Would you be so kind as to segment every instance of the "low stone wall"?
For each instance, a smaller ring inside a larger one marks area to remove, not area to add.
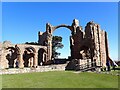
[[[42,66],[38,66],[38,68],[24,68],[22,69],[18,68],[4,69],[0,70],[0,75],[5,74],[12,74],[25,73],[37,72],[41,72],[52,71],[64,71],[66,66],[66,64],[62,64],[58,65],[54,65]]]
[[[69,62],[68,63],[66,67],[66,70],[80,70],[80,67],[84,68],[88,67],[89,62],[90,63],[91,63],[91,59],[73,59]],[[90,65],[89,65],[90,68],[92,66]]]

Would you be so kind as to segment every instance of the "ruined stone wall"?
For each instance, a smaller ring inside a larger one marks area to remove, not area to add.
[[[71,26],[62,24],[63,25],[53,26],[51,24],[47,23],[46,26],[46,32],[45,32],[47,36],[45,38],[45,35],[41,34],[40,38],[39,38],[39,43],[43,43],[43,41],[44,40],[46,40],[47,45],[45,46],[49,47],[47,49],[47,59],[48,61],[51,60],[52,52],[52,33],[53,33],[55,29],[62,27],[63,27],[67,28],[71,30],[70,43],[71,55],[71,59],[91,59],[93,61],[95,60],[97,65],[100,66],[106,66],[106,62],[109,57],[108,43],[107,34],[105,31],[101,30],[100,25],[95,23],[92,21],[87,23],[86,28],[85,26],[85,30],[84,32],[82,26],[79,25],[79,21],[76,19],[74,19]],[[43,40],[41,40],[40,42],[40,39],[42,39],[43,37]]]
[[[7,61],[6,56],[8,52],[8,51],[1,50],[3,51],[1,51],[0,62],[0,68],[8,68],[9,67],[8,64],[8,59]]]
[[[34,59],[33,65],[36,67],[40,62],[38,64],[38,60],[41,58],[45,65],[46,64],[50,64],[52,60],[52,35],[54,31],[58,28],[63,27],[68,28],[71,32],[70,39],[70,43],[71,55],[70,59],[79,59],[83,61],[84,62],[83,60],[91,59],[91,61],[96,61],[97,66],[105,66],[106,68],[106,61],[110,59],[109,53],[108,46],[107,32],[101,30],[100,25],[97,24],[92,21],[87,23],[84,32],[82,26],[79,25],[79,21],[76,19],[75,18],[70,26],[68,25],[63,24],[56,26],[52,26],[51,24],[47,23],[46,26],[46,31],[44,32],[39,32],[38,35],[38,43],[41,45],[35,45],[17,44],[17,45],[20,50],[19,57],[17,57],[19,60],[19,67],[24,67],[23,62],[23,56],[24,52],[26,49],[26,47],[30,47],[34,48],[33,52],[32,54],[29,52],[31,55],[34,55],[32,58]],[[15,48],[15,45],[12,44],[8,42],[6,43],[3,44],[5,45],[0,44],[0,65],[1,63],[0,68],[8,68],[8,60],[6,59],[6,55],[9,53],[8,50],[5,50],[6,47],[10,47]],[[43,55],[39,57],[38,57],[39,55]],[[40,51],[42,52],[39,52]]]
[[[9,52],[6,50],[5,49],[7,46],[10,47],[14,45],[7,41],[4,43],[0,43],[0,69],[6,68],[10,67],[8,65],[8,59],[7,61],[6,56]]]
[[[92,49],[94,49],[94,53],[93,60],[96,60],[98,66],[101,66],[101,62],[100,53],[101,55],[100,50],[100,39],[99,34],[100,28],[98,24],[93,24],[92,29],[92,37],[91,37],[93,41],[94,48]]]
[[[24,59],[24,54],[26,53],[24,53],[28,48],[29,50],[32,49],[30,50],[35,49],[33,51],[29,51],[29,52],[26,57],[27,58],[29,58],[29,64],[35,67],[39,66],[38,65],[38,55],[39,57],[38,52],[40,49],[45,49],[43,50],[47,51],[47,47],[45,46],[35,45],[21,44],[17,44],[17,46],[19,50],[20,51],[16,51],[16,45],[6,42],[0,45],[0,68],[2,69],[11,67],[12,64],[12,67],[16,67],[15,63],[16,63],[17,60],[19,64],[18,66],[19,68],[23,68],[25,63],[26,62],[22,59]],[[10,55],[10,50],[14,50],[14,52],[12,56],[11,57],[9,56],[9,58],[11,58],[10,62],[8,58],[8,54],[9,55]],[[45,52],[43,54],[47,54]],[[12,63],[13,61],[14,65]],[[14,53],[17,52],[19,53]],[[43,56],[45,55],[41,55]],[[46,61],[45,59],[44,61]]]
[[[38,32],[38,43],[43,46],[45,46],[46,43],[44,42],[46,42],[47,34],[46,32]]]
[[[90,48],[91,48],[95,51],[90,54],[93,54],[93,61],[95,59],[97,63],[95,63],[99,66],[105,66],[106,68],[106,62],[108,58],[107,57],[108,51],[107,53],[108,49],[108,45],[107,41],[109,40],[106,39],[107,35],[105,35],[105,31],[101,30],[100,25],[96,24],[93,22],[89,22],[86,27],[85,32],[86,44],[89,43],[91,43],[90,46],[91,44]]]
[[[83,33],[81,29],[78,29],[76,33],[77,34],[72,35],[71,37],[73,40],[73,42],[71,50],[72,50],[71,55],[72,58],[77,59],[81,58],[80,51],[80,47],[82,47],[83,43]]]

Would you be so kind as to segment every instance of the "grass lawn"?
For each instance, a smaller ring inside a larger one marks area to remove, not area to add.
[[[77,73],[73,73],[73,71],[56,71],[52,72],[46,72],[30,73],[21,74],[7,75],[2,75],[2,87],[5,88],[118,88],[118,76],[107,74],[100,74],[87,72]]]

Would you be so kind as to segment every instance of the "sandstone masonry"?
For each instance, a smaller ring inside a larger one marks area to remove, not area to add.
[[[106,63],[110,61],[111,63],[112,61],[109,56],[109,50],[108,45],[107,32],[101,29],[99,24],[97,24],[92,21],[87,23],[86,27],[85,25],[85,30],[83,30],[82,26],[79,25],[79,21],[76,19],[74,19],[71,25],[67,25],[63,24],[57,26],[53,26],[49,23],[46,24],[46,31],[44,32],[39,32],[38,35],[38,41],[39,45],[18,44],[15,45],[10,43],[11,42],[5,42],[0,44],[0,69],[9,68],[19,67],[17,68],[32,67],[36,68],[39,66],[51,64],[53,59],[52,56],[52,35],[55,30],[61,27],[63,27],[68,28],[71,32],[70,38],[70,42],[71,56],[67,59],[70,59],[68,60],[74,63],[74,60],[78,60],[78,61],[80,65],[83,64],[89,60],[92,62],[94,61],[96,64],[96,66],[99,66],[106,67]]]

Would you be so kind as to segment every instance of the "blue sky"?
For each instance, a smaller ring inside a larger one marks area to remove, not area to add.
[[[35,2],[37,3],[29,2],[12,2],[14,3],[7,2],[3,2],[2,5],[2,41],[7,40],[11,41],[13,43],[20,43],[36,41],[37,43],[38,39],[38,31],[40,31],[44,32],[46,27],[46,23],[48,22],[54,26],[61,24],[66,24],[71,25],[74,18],[78,19],[80,21],[80,25],[83,26],[83,30],[88,21],[93,21],[97,23],[100,24],[101,28],[102,29],[108,32],[109,47],[110,55],[112,59],[117,60],[118,56],[118,3],[116,2],[95,2],[97,3],[89,2],[70,3],[68,2],[60,3],[56,3],[48,2],[50,3]],[[70,30],[65,28],[58,28],[54,33],[54,35],[59,35],[63,37],[63,41],[64,47],[62,50],[58,50],[61,52],[61,57],[67,58],[68,55],[70,55],[69,43]]]

